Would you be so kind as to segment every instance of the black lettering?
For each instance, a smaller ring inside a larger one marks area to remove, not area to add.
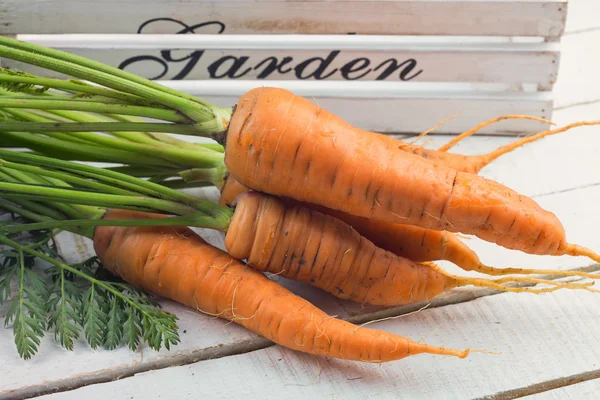
[[[174,33],[178,34],[195,33],[196,29],[202,28],[207,26],[216,25],[219,29],[217,33],[220,34],[224,32],[225,28],[225,24],[219,21],[209,21],[190,26],[181,21],[171,18],[155,18],[147,21],[141,24],[136,32],[139,34],[143,33],[144,28],[153,23],[158,22],[171,22],[181,26],[182,29]]]
[[[384,80],[391,74],[400,68],[404,67],[401,72],[399,76],[401,80],[405,81],[410,80],[421,74],[424,70],[420,70],[411,76],[408,76],[415,67],[416,67],[417,63],[415,59],[409,59],[399,64],[396,59],[388,59],[375,68],[374,71],[378,70],[386,64],[389,63],[390,65],[383,73],[376,78],[376,80]]]
[[[257,79],[265,79],[275,71],[279,72],[281,74],[285,74],[291,71],[293,69],[288,67],[285,71],[283,68],[285,65],[290,63],[294,59],[291,57],[284,57],[280,62],[276,57],[272,56],[265,59],[255,66],[254,70],[260,69],[265,63],[269,63],[261,73],[257,77]]]
[[[205,51],[194,51],[186,56],[178,59],[173,58],[171,54],[171,50],[164,50],[160,52],[164,60],[152,55],[144,55],[132,57],[121,62],[118,68],[123,69],[135,63],[146,61],[150,61],[155,62],[161,65],[163,69],[162,73],[154,77],[147,79],[155,80],[164,77],[168,72],[168,62],[180,62],[189,60],[178,74],[171,79],[176,80],[180,80],[185,78],[197,64]],[[137,34],[142,34],[145,28],[150,25],[157,22],[170,22],[183,27],[178,31],[174,33],[178,34],[195,33],[197,29],[213,25],[218,27],[218,34],[223,33],[226,25],[218,21],[212,21],[204,22],[190,26],[182,22],[172,18],[154,18],[142,23],[137,30]]]
[[[353,60],[347,63],[342,67],[340,68],[340,72],[343,78],[349,80],[354,80],[359,79],[363,77],[373,70],[369,69],[361,75],[354,77],[350,77],[349,74],[355,72],[357,72],[369,66],[370,60],[366,58],[362,57]],[[361,63],[357,66],[355,65]]]
[[[150,77],[146,79],[155,80],[160,79],[166,75],[168,71],[168,66],[166,62],[159,58],[155,56],[147,55],[138,56],[132,57],[123,61],[119,64],[118,68],[123,70],[127,67],[133,64],[146,61],[150,61],[158,63],[163,69],[163,71],[154,77]]]
[[[226,77],[236,79],[241,77],[245,75],[252,70],[252,68],[248,68],[243,72],[236,75],[239,70],[250,57],[245,56],[239,57],[228,55],[217,60],[209,65],[207,69],[208,69],[211,78],[220,79]],[[223,64],[230,60],[233,62],[229,69],[220,75],[217,75],[217,71]]]
[[[328,74],[324,76],[322,76],[325,70],[340,52],[339,50],[335,50],[330,53],[325,59],[321,57],[313,57],[306,60],[300,63],[294,68],[296,77],[299,79],[307,79],[313,77],[318,80],[326,79],[335,73],[338,69],[336,68]],[[321,63],[313,72],[306,75],[303,75],[305,68],[314,62]]]
[[[161,55],[166,62],[181,62],[187,60],[189,60],[178,74],[171,79],[178,80],[185,79],[190,72],[195,67],[202,56],[204,52],[203,50],[198,51],[194,51],[186,56],[178,59],[173,58],[171,54],[171,50],[161,50]]]

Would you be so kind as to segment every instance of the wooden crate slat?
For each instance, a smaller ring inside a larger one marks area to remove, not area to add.
[[[320,1],[186,0],[3,0],[0,10],[0,34],[37,33],[136,33],[141,26],[144,33],[175,33],[197,27],[197,32],[210,33],[260,33],[345,34],[350,33],[367,34],[422,35],[538,36],[557,39],[564,31],[567,9],[567,0],[453,0],[449,1],[431,0]],[[207,22],[215,22],[208,26],[200,26]]]
[[[352,124],[368,130],[389,133],[420,133],[430,128],[438,122],[453,115],[460,114],[435,131],[437,133],[456,134],[467,130],[483,121],[503,115],[516,114],[525,114],[548,119],[552,118],[552,97],[546,93],[526,93],[451,91],[420,90],[412,91],[403,90],[400,85],[387,84],[387,89],[375,82],[355,82],[354,88],[348,88],[349,83],[338,82],[272,81],[269,85],[288,89],[299,95],[314,99],[320,106],[342,117]],[[232,106],[245,91],[266,84],[256,81],[166,81],[160,83],[203,98],[220,106]],[[547,124],[523,120],[507,120],[484,129],[479,133],[519,135],[533,133],[548,128]]]
[[[225,37],[217,35],[194,35],[188,36],[172,35],[68,35],[17,35],[20,40],[58,48],[122,68],[150,79],[204,79],[345,80],[377,80],[396,81],[497,83],[514,85],[533,84],[551,88],[557,78],[560,56],[559,45],[550,43],[420,43],[406,42],[387,37],[367,37],[294,35],[290,38],[285,35],[237,35]],[[53,76],[59,75],[40,70],[40,75]],[[4,66],[17,65],[5,59]]]

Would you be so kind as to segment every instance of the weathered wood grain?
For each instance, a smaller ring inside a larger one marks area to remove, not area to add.
[[[580,104],[596,102],[600,101],[600,83],[597,78],[600,65],[600,56],[596,50],[596,45],[600,39],[600,30],[585,32],[575,35],[570,35],[563,37],[561,45],[561,58],[559,71],[559,77],[554,86],[553,91],[556,101],[555,106],[559,109]],[[598,9],[596,16],[600,11],[600,3],[597,3]]]
[[[0,34],[35,33],[136,33],[145,22],[159,17],[171,20],[147,25],[142,31],[146,33],[175,33],[207,21],[217,21],[223,24],[224,33],[335,33],[425,35],[474,35],[559,37],[564,30],[567,0],[461,0],[441,1],[437,0],[323,1],[189,0],[43,0],[3,0],[0,6]],[[218,32],[220,27],[212,26],[212,32]]]

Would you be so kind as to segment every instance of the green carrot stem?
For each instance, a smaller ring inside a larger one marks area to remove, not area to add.
[[[212,104],[184,93],[169,88],[134,74],[90,59],[65,52],[9,38],[0,38],[0,44],[14,48],[26,50],[33,53],[43,54],[58,60],[66,61],[70,63],[86,67],[109,74],[115,77],[120,77],[144,86],[155,89],[161,92],[193,101],[201,104],[211,109]]]
[[[138,154],[143,154],[161,158],[174,163],[186,166],[195,166],[200,167],[213,166],[222,163],[223,158],[222,154],[203,147],[199,147],[194,150],[168,146],[153,146],[140,143],[131,142],[127,140],[110,137],[91,132],[71,132],[69,135],[61,132],[47,132],[45,133],[59,139],[68,140],[72,138],[78,139],[80,143],[87,144],[92,143],[116,149],[131,151]],[[46,122],[47,118],[16,110],[15,115],[37,122]],[[0,108],[2,105],[2,99],[0,96]]]
[[[12,213],[20,215],[25,218],[34,221],[53,221],[52,217],[32,211],[22,206],[20,207],[16,204],[0,199],[0,209],[3,209]],[[4,228],[0,226],[0,232]],[[61,217],[59,213],[57,219]],[[21,225],[26,225],[25,223]]]
[[[121,100],[94,95],[73,95],[61,93],[47,92],[39,94],[19,93],[12,93],[8,91],[3,91],[0,89],[1,98],[7,101],[10,100],[14,101],[23,100],[41,100],[54,101],[83,102],[98,104],[117,105],[138,107],[137,105],[133,105]],[[169,109],[161,106],[160,106],[156,109],[167,110]]]
[[[189,183],[194,182],[210,182],[214,184],[219,190],[223,186],[226,173],[227,173],[225,165],[223,163],[215,168],[194,168],[186,170],[180,171],[178,174],[183,180]]]
[[[132,152],[115,149],[108,151],[103,147],[81,143],[74,143],[55,138],[51,138],[24,132],[2,132],[0,127],[0,142],[3,146],[5,141],[9,143],[13,146],[17,143],[23,146],[42,153],[69,160],[86,161],[109,162],[124,164],[151,165],[157,167],[177,167],[177,164],[164,160]]]
[[[176,202],[148,197],[116,195],[60,188],[46,187],[35,185],[18,184],[5,182],[0,182],[0,189],[3,198],[20,198],[48,202],[63,202],[69,204],[78,204],[102,207],[115,207],[127,209],[135,209],[156,210],[174,214],[185,215],[197,211],[193,208]]]
[[[172,133],[186,135],[196,135],[208,137],[211,132],[215,132],[216,129],[210,129],[210,123],[206,124],[185,124],[163,123],[137,123],[115,122],[65,123],[60,122],[51,123],[18,122],[8,121],[0,124],[0,131],[35,132],[39,133],[48,132],[73,132],[122,131],[143,131]],[[212,126],[216,128],[216,124]]]
[[[188,98],[181,97],[181,94],[170,94],[171,90],[164,88],[158,88],[150,81],[100,63],[64,52],[23,42],[5,37],[0,37],[0,56],[34,65],[106,86],[110,88],[146,98],[179,110],[197,122],[204,122],[215,119],[219,124],[218,132],[225,129],[221,122],[218,108],[198,99],[192,100]]]
[[[186,189],[199,188],[211,186],[215,185],[211,182],[187,182],[182,179],[171,179],[167,180],[161,181],[161,185],[165,186],[172,189]]]
[[[191,205],[195,205],[200,201],[197,197],[161,186],[150,182],[113,171],[101,168],[35,155],[19,152],[4,150],[0,149],[0,158],[11,161],[64,170],[84,176],[88,176],[106,183],[118,185],[123,188],[130,189],[138,193],[159,197],[165,199],[169,199]]]
[[[0,170],[15,179],[19,183],[10,183],[13,184],[20,184],[35,185],[41,182],[33,177],[31,177],[27,174],[20,171],[11,170],[7,168],[0,168]],[[47,202],[50,206],[58,210],[68,217],[73,218],[81,218],[82,216],[77,208],[72,205],[68,204],[64,204],[60,202]],[[6,194],[2,193],[3,197]],[[0,185],[2,185],[1,181]]]
[[[68,188],[73,188],[73,186],[66,182],[55,177],[47,176],[29,172],[25,172],[39,180],[40,184],[45,184]],[[100,213],[100,215],[105,212],[97,207],[94,207],[77,204],[72,204],[71,207],[79,213],[79,218],[82,218],[83,216],[87,216],[87,218],[92,218]]]
[[[128,196],[34,186],[17,185],[8,183],[0,184],[0,191],[4,191],[2,196],[47,201],[62,201],[68,203],[106,207],[113,207],[128,208],[139,210],[154,210],[170,212],[180,215],[185,215],[195,211],[199,211],[220,221],[227,221],[233,216],[231,208],[221,206],[210,201],[200,199],[194,196],[140,179],[101,168],[19,152],[0,150],[0,158],[10,161],[25,163],[31,165],[65,170],[75,174],[91,177],[100,181],[135,191],[135,192],[147,196]],[[158,198],[146,197],[150,195]]]
[[[0,108],[48,109],[61,110],[83,111],[101,113],[118,113],[126,115],[131,115],[171,122],[190,122],[189,118],[174,110],[147,107],[142,106],[119,104],[109,104],[79,99],[13,99],[4,97],[0,97]]]
[[[136,193],[113,186],[78,177],[66,172],[60,172],[48,170],[33,166],[7,161],[0,159],[0,169],[2,166],[15,170],[21,171],[56,179],[52,182],[56,185],[60,185],[60,181],[70,183],[78,186],[111,194],[124,195],[135,195]]]
[[[11,70],[0,69],[0,82],[31,85],[37,85],[50,88],[59,89],[67,92],[79,94],[81,93],[101,96],[115,99],[123,101],[129,104],[144,106],[159,107],[163,107],[162,105],[134,95],[87,84],[81,81],[60,79],[46,78],[33,76],[10,75],[5,72]],[[19,90],[18,86],[3,85],[10,93],[14,90]]]
[[[89,113],[58,110],[53,110],[52,113],[65,118],[71,121],[78,122],[108,122],[112,121],[133,122],[144,122],[144,120],[133,116],[127,116],[115,114],[111,114],[101,115]],[[145,132],[127,132],[111,131],[110,134],[114,136],[134,142],[152,145],[160,144]]]
[[[217,143],[195,143],[178,139],[170,135],[157,132],[122,132],[114,131],[109,133],[114,136],[134,142],[164,147],[164,145],[171,145],[184,148],[191,151],[198,149],[201,151],[208,149],[224,153],[224,148]],[[63,121],[86,122],[108,122],[112,121],[133,122],[144,122],[143,119],[133,116],[127,115],[109,114],[103,115],[77,111],[52,110],[47,112],[52,114],[56,117],[62,117]]]
[[[203,147],[222,153],[224,153],[225,150],[223,146],[217,143],[191,143],[188,141],[183,141],[166,134],[155,132],[151,132],[147,134],[161,143],[168,144],[180,147],[188,148],[192,147]]]
[[[192,148],[202,147],[217,151],[224,154],[224,148],[220,144],[212,142],[207,142],[193,143],[189,141],[185,141],[164,133],[156,132],[138,132],[143,135],[137,135],[137,132],[126,138],[132,141],[137,141],[144,140],[144,142],[151,141],[147,144],[152,144],[157,145],[156,141],[160,142],[160,144],[168,144],[189,149]],[[114,114],[108,115],[115,120],[126,122],[144,122],[144,120],[139,117]],[[87,121],[78,121],[82,123]],[[87,122],[92,122],[91,120]]]
[[[177,176],[179,171],[178,169],[163,169],[142,166],[128,165],[119,165],[121,166],[106,167],[105,169],[135,177],[141,178],[139,177],[145,178],[157,176]]]
[[[26,112],[33,115],[44,118],[48,122],[71,122],[71,120],[55,113],[56,110],[44,110],[34,109],[30,109]],[[26,119],[29,121],[34,121],[34,119]],[[12,111],[14,112],[17,110],[13,109]],[[40,122],[45,122],[43,121],[37,121]]]
[[[18,183],[23,183],[31,185],[41,185],[45,186],[50,185],[66,188],[70,188],[70,185],[60,180],[54,178],[42,176],[38,174],[33,174],[27,171],[21,171],[5,167],[7,166],[0,166],[0,169],[13,177],[17,179]],[[74,204],[53,203],[49,203],[53,207],[61,211],[67,216],[71,218],[82,218],[93,212],[91,208],[86,206]]]
[[[50,218],[57,219],[63,219],[66,217],[62,213],[57,211],[56,209],[33,201],[22,199],[18,200],[15,200],[14,203],[18,203],[23,208],[30,211]],[[1,171],[0,172],[0,179],[6,180]]]
[[[5,109],[5,112],[15,117],[20,121],[39,122],[47,122],[56,123],[57,121],[47,117],[49,116],[40,115],[32,111],[29,111],[17,109]],[[46,135],[54,138],[69,142],[80,143],[85,144],[89,144],[89,142],[82,138],[76,133],[68,134],[60,132],[47,132]]]
[[[13,233],[32,230],[51,229],[57,229],[68,230],[68,228],[85,227],[108,226],[185,226],[198,227],[223,231],[227,231],[228,225],[223,225],[223,221],[219,221],[200,213],[190,215],[174,217],[131,220],[89,219],[51,220],[46,220],[41,222],[4,226],[0,227],[0,232],[7,233]]]

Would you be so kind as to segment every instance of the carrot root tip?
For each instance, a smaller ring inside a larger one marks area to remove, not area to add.
[[[600,273],[593,273],[575,270],[562,270],[540,269],[514,268],[500,268],[492,267],[482,264],[480,264],[475,270],[480,273],[494,276],[511,275],[509,274],[522,275],[549,275],[569,277],[570,276],[577,276],[592,279],[600,279]]]
[[[582,246],[574,244],[567,244],[564,250],[564,254],[568,255],[577,256],[584,256],[589,258],[596,262],[600,263],[600,255],[592,250]]]

